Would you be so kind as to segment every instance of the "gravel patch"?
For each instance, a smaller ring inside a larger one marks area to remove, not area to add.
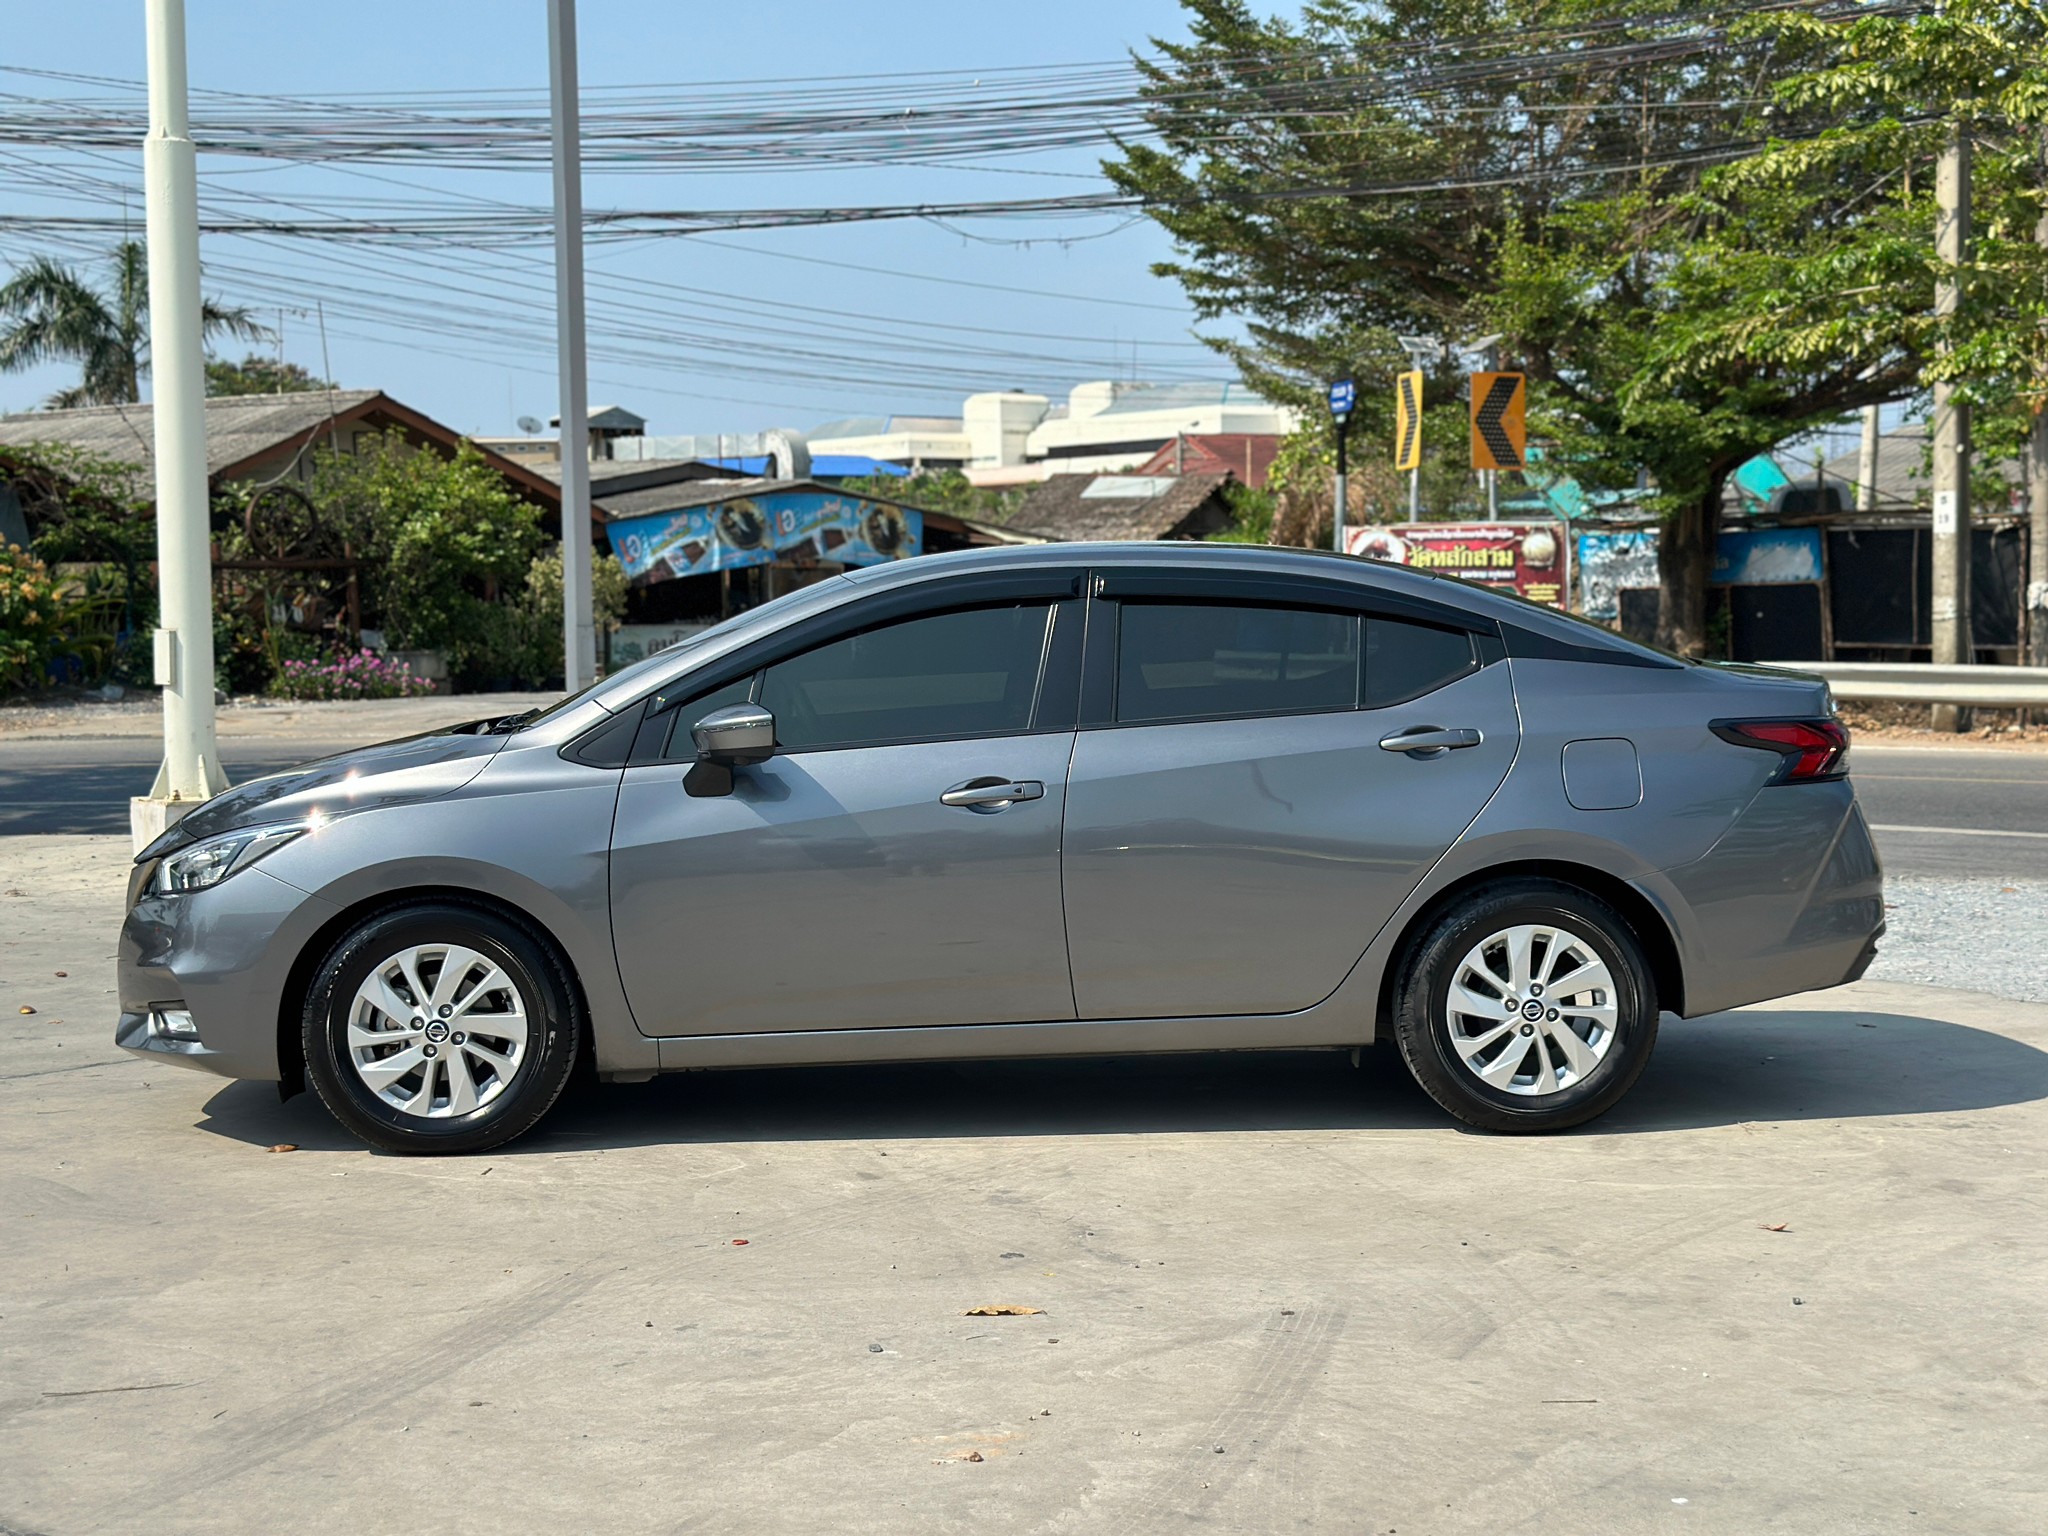
[[[1868,975],[1873,979],[1928,984],[2035,1002],[2048,1001],[2048,883],[2040,880],[1961,878],[1887,875],[1885,892],[1889,927]]]

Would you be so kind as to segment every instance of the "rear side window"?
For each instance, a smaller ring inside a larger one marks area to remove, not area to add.
[[[1472,637],[1464,632],[1397,620],[1369,616],[1365,621],[1364,705],[1368,708],[1385,707],[1418,698],[1473,671],[1477,664]]]
[[[1118,630],[1116,720],[1134,723],[1223,716],[1319,712],[1354,708],[1359,696],[1360,622],[1358,616],[1246,604],[1121,603]]]
[[[901,740],[1010,734],[1030,730],[1045,652],[1051,606],[1034,603],[921,616],[834,641],[765,668],[756,700],[774,714],[779,748],[791,752]]]

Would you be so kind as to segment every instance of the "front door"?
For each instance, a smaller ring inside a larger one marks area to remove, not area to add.
[[[641,1032],[657,1036],[1072,1019],[1060,886],[1060,838],[1072,734],[1072,678],[1045,675],[1056,624],[1079,624],[1081,604],[1032,602],[921,615],[828,643],[771,665],[735,687],[682,706],[663,762],[626,770],[615,823],[611,870],[613,921],[621,975]],[[692,799],[682,788],[692,721],[739,698],[763,704],[777,719],[778,752],[765,763],[737,770],[732,795]]]
[[[1483,665],[1471,637],[1454,629],[1337,611],[1212,600],[1117,602],[1112,720],[1078,734],[1068,788],[1064,890],[1078,1015],[1087,1019],[1282,1013],[1306,1008],[1330,996],[1382,926],[1475,816],[1505,776],[1517,748],[1518,718],[1506,664]],[[1383,749],[1382,738],[1424,728],[1472,733],[1469,744],[1416,753]]]

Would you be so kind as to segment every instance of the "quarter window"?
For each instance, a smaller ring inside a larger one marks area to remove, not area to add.
[[[1204,717],[1304,713],[1354,708],[1358,702],[1360,625],[1357,616],[1245,604],[1122,603],[1118,634],[1116,719],[1120,722],[1153,722]]]
[[[1380,708],[1415,699],[1455,680],[1476,668],[1473,640],[1466,632],[1370,616],[1365,621],[1365,707]]]
[[[775,715],[778,747],[791,752],[892,741],[1017,733],[1031,729],[1047,637],[1051,605],[1042,603],[973,609],[918,617],[840,639],[766,668],[757,700]]]

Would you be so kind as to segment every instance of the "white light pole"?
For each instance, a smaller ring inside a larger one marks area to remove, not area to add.
[[[595,644],[592,589],[592,544],[589,482],[579,94],[574,0],[548,0],[557,303],[565,687],[573,693],[595,680]]]
[[[147,248],[160,616],[155,638],[155,681],[162,686],[164,757],[150,795],[131,804],[131,829],[140,843],[155,835],[189,808],[228,787],[217,756],[214,704],[214,663],[195,148],[189,137],[183,0],[147,0],[147,56],[150,127],[144,143]]]

